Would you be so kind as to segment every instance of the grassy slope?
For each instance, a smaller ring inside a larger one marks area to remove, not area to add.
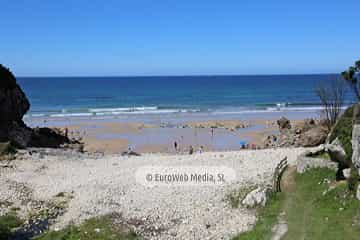
[[[284,195],[280,193],[281,194],[274,194],[271,199],[267,204],[265,208],[259,209],[258,216],[258,220],[256,225],[252,231],[247,232],[243,233],[238,236],[234,237],[233,240],[257,240],[270,239],[272,234],[271,233],[271,229],[273,225],[277,222],[277,218],[284,200]]]
[[[324,195],[323,192],[329,189],[329,185],[324,179],[328,179],[332,182],[330,185],[334,185],[334,171],[326,169],[313,169],[301,175],[296,175],[294,188],[289,191],[279,194],[269,202],[266,207],[260,210],[259,215],[259,221],[253,230],[249,232],[240,234],[233,240],[254,239],[270,239],[272,235],[271,229],[276,222],[278,214],[283,211],[286,213],[285,218],[288,224],[289,229],[284,239],[294,240],[301,239],[357,239],[360,235],[360,201],[356,200],[348,191],[346,183],[337,183],[333,189]]]

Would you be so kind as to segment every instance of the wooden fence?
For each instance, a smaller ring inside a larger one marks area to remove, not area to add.
[[[284,172],[288,166],[287,159],[287,157],[284,158],[284,159],[280,161],[280,162],[275,169],[274,175],[273,178],[273,191],[276,192],[281,192],[281,179]]]

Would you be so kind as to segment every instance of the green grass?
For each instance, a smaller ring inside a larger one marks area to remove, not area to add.
[[[77,239],[86,240],[135,240],[140,239],[135,233],[124,229],[119,226],[114,225],[111,216],[103,216],[90,219],[86,221],[82,224],[78,226],[71,225],[64,229],[60,231],[51,231],[46,233],[41,236],[33,239],[35,240],[79,240]]]
[[[12,229],[13,229],[20,226],[22,223],[22,221],[20,219],[13,215],[6,215],[4,216],[0,216],[0,240],[5,240],[10,239],[12,231]]]
[[[291,193],[287,193],[287,197],[290,201],[288,206],[286,206],[287,218],[289,225],[289,230],[284,239],[335,239],[359,239],[360,233],[360,203],[349,191],[346,182],[336,183],[333,189],[329,191],[329,184],[322,181],[326,178],[334,182],[335,174],[333,171],[325,169],[316,169],[296,176],[296,187],[295,191]],[[328,193],[324,194],[325,190]]]
[[[258,218],[257,223],[252,231],[242,233],[239,235],[233,238],[233,240],[257,240],[270,239],[272,234],[271,229],[275,224],[282,205],[284,201],[284,194],[280,193],[272,195],[269,201],[264,208],[259,209],[258,214]]]
[[[306,239],[315,240],[325,239],[329,240],[336,239],[359,239],[360,233],[360,201],[355,198],[349,190],[346,182],[335,183],[335,171],[327,169],[312,169],[301,175],[295,173],[295,183],[293,189],[276,195],[270,199],[270,202],[262,209],[258,213],[259,220],[253,230],[239,235],[233,240],[254,239],[270,239],[272,235],[271,230],[275,223],[280,212],[285,212],[284,218],[288,224],[288,231],[283,239],[288,240]]]

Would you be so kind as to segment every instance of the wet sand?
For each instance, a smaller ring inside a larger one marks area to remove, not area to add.
[[[290,114],[272,113],[274,114],[250,115],[219,115],[174,115],[170,116],[166,115],[162,116],[121,116],[117,118],[102,119],[94,118],[74,118],[58,119],[54,118],[38,119],[27,119],[27,123],[31,126],[44,126],[62,128],[68,128],[70,137],[81,138],[85,144],[85,151],[93,152],[116,153],[127,151],[129,147],[133,150],[142,153],[175,153],[174,143],[178,143],[178,152],[185,153],[189,151],[190,144],[196,152],[202,146],[205,151],[230,151],[239,150],[243,141],[254,147],[261,146],[265,136],[277,132],[278,128],[276,122],[279,116],[285,116],[293,120],[304,119],[308,117],[314,117],[315,113],[294,113]]]

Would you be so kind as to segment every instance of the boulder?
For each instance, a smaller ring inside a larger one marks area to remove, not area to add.
[[[302,174],[303,173],[310,169],[317,168],[329,168],[335,170],[339,169],[338,168],[338,164],[327,159],[312,157],[310,156],[316,154],[315,152],[305,152],[307,153],[300,154],[297,159],[297,172]]]
[[[326,144],[325,147],[326,150],[330,156],[330,158],[333,162],[337,162],[338,163],[345,168],[351,167],[348,164],[346,152],[345,151],[341,144],[341,143],[337,137],[331,144]]]
[[[60,146],[64,144],[69,144],[70,140],[66,136],[59,132],[54,129],[46,128],[37,128],[33,129],[30,143],[29,141],[29,146],[32,147],[44,147],[55,148]]]
[[[291,125],[290,120],[284,117],[281,117],[277,122],[280,131],[291,129]]]
[[[266,187],[265,188],[259,187],[258,188],[254,190],[247,194],[245,198],[242,201],[242,205],[243,205],[249,208],[253,208],[257,206],[265,206],[266,203],[268,199],[269,194],[271,193],[271,189]]]
[[[347,169],[343,169],[342,172],[343,175],[345,179],[349,179],[350,178],[351,170],[350,168],[345,168]]]
[[[297,143],[297,145],[305,147],[312,147],[317,146],[324,143],[326,139],[328,134],[328,130],[326,127],[319,125],[317,125],[317,126],[310,129],[303,133],[300,137]]]

